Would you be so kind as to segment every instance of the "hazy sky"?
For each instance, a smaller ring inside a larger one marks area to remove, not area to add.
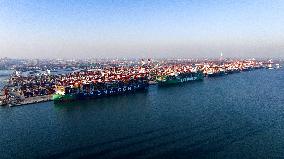
[[[0,0],[0,57],[37,58],[77,58],[100,57],[216,57],[222,52],[225,57],[284,57],[284,0],[236,0],[185,0],[171,1],[161,0],[92,0],[88,1],[80,0],[72,1],[54,0],[37,0],[33,1],[25,0],[14,1],[10,0]]]

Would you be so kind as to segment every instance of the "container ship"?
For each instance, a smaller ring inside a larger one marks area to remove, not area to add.
[[[177,73],[169,75],[158,76],[156,80],[157,81],[159,86],[169,85],[174,84],[182,83],[192,81],[199,81],[204,79],[204,74],[200,71],[196,71],[198,72],[191,72],[181,73]]]
[[[208,71],[207,74],[208,77],[213,77],[222,76],[226,74],[226,72],[224,71],[218,71],[212,72],[214,71]]]
[[[213,77],[222,76],[226,74],[226,72],[224,68],[220,68],[215,66],[215,67],[210,68],[209,70],[205,71],[206,76],[209,77]]]
[[[86,99],[90,99],[109,96],[118,95],[137,92],[138,91],[144,91],[148,89],[149,84],[148,80],[144,79],[140,79],[138,80],[130,80],[130,81],[126,83],[121,81],[111,82],[91,83],[81,84],[77,84],[66,86],[56,86],[56,91],[53,95],[53,99],[54,103],[59,103],[69,101],[79,100]]]

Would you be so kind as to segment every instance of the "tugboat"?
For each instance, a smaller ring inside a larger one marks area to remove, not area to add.
[[[204,74],[200,71],[196,71],[198,72],[181,73],[177,73],[169,75],[159,76],[157,77],[156,81],[157,81],[159,86],[169,85],[181,83],[192,81],[200,81],[204,79]]]

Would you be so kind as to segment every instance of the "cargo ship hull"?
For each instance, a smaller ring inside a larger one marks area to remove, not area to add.
[[[53,99],[54,103],[60,103],[70,101],[87,99],[91,99],[109,96],[119,95],[123,94],[132,93],[138,91],[144,91],[148,89],[149,84],[144,83],[142,84],[138,84],[126,86],[124,86],[108,89],[101,90],[97,90],[86,92],[75,93],[69,94],[55,94],[53,95]]]
[[[204,78],[204,74],[202,72],[198,72],[198,73],[182,75],[174,76],[169,76],[159,77],[157,80],[159,86],[172,85],[180,83],[195,81],[202,81]]]

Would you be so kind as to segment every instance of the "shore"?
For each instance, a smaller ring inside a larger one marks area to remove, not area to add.
[[[125,85],[130,84],[127,82],[146,82],[150,85],[156,85],[160,81],[175,81],[172,79],[184,80],[180,82],[193,80],[194,77],[198,74],[202,74],[202,77],[213,77],[226,75],[234,73],[250,71],[252,70],[265,68],[270,69],[274,69],[270,63],[266,64],[260,61],[252,60],[243,60],[239,61],[232,61],[221,64],[217,62],[205,62],[193,65],[191,64],[165,64],[159,67],[155,67],[153,64],[146,67],[130,67],[126,69],[122,67],[109,67],[99,70],[88,70],[61,75],[42,74],[25,76],[17,73],[11,75],[7,84],[3,89],[0,96],[0,106],[4,106],[7,105],[11,107],[15,106],[19,106],[37,103],[51,101],[53,94],[62,94],[79,91],[98,88],[101,90],[106,90],[111,84],[120,85]],[[282,68],[278,64],[275,69]]]
[[[31,104],[44,102],[51,101],[52,99],[52,95],[46,95],[42,96],[39,96],[26,98],[20,101],[5,101],[4,98],[5,100],[4,96],[0,96],[0,100],[5,102],[1,103],[0,102],[0,106],[2,103],[2,106],[7,105],[10,107],[18,106],[27,105]]]
[[[4,106],[7,105],[11,107],[18,106],[26,105],[31,104],[39,103],[43,102],[52,101],[52,95],[47,95],[31,97],[25,98],[22,100],[17,101],[15,100],[5,101],[5,97],[6,96],[0,95],[0,102],[3,102],[1,103],[0,104],[0,106]],[[149,83],[150,85],[154,85],[158,83],[155,81],[149,81]]]

